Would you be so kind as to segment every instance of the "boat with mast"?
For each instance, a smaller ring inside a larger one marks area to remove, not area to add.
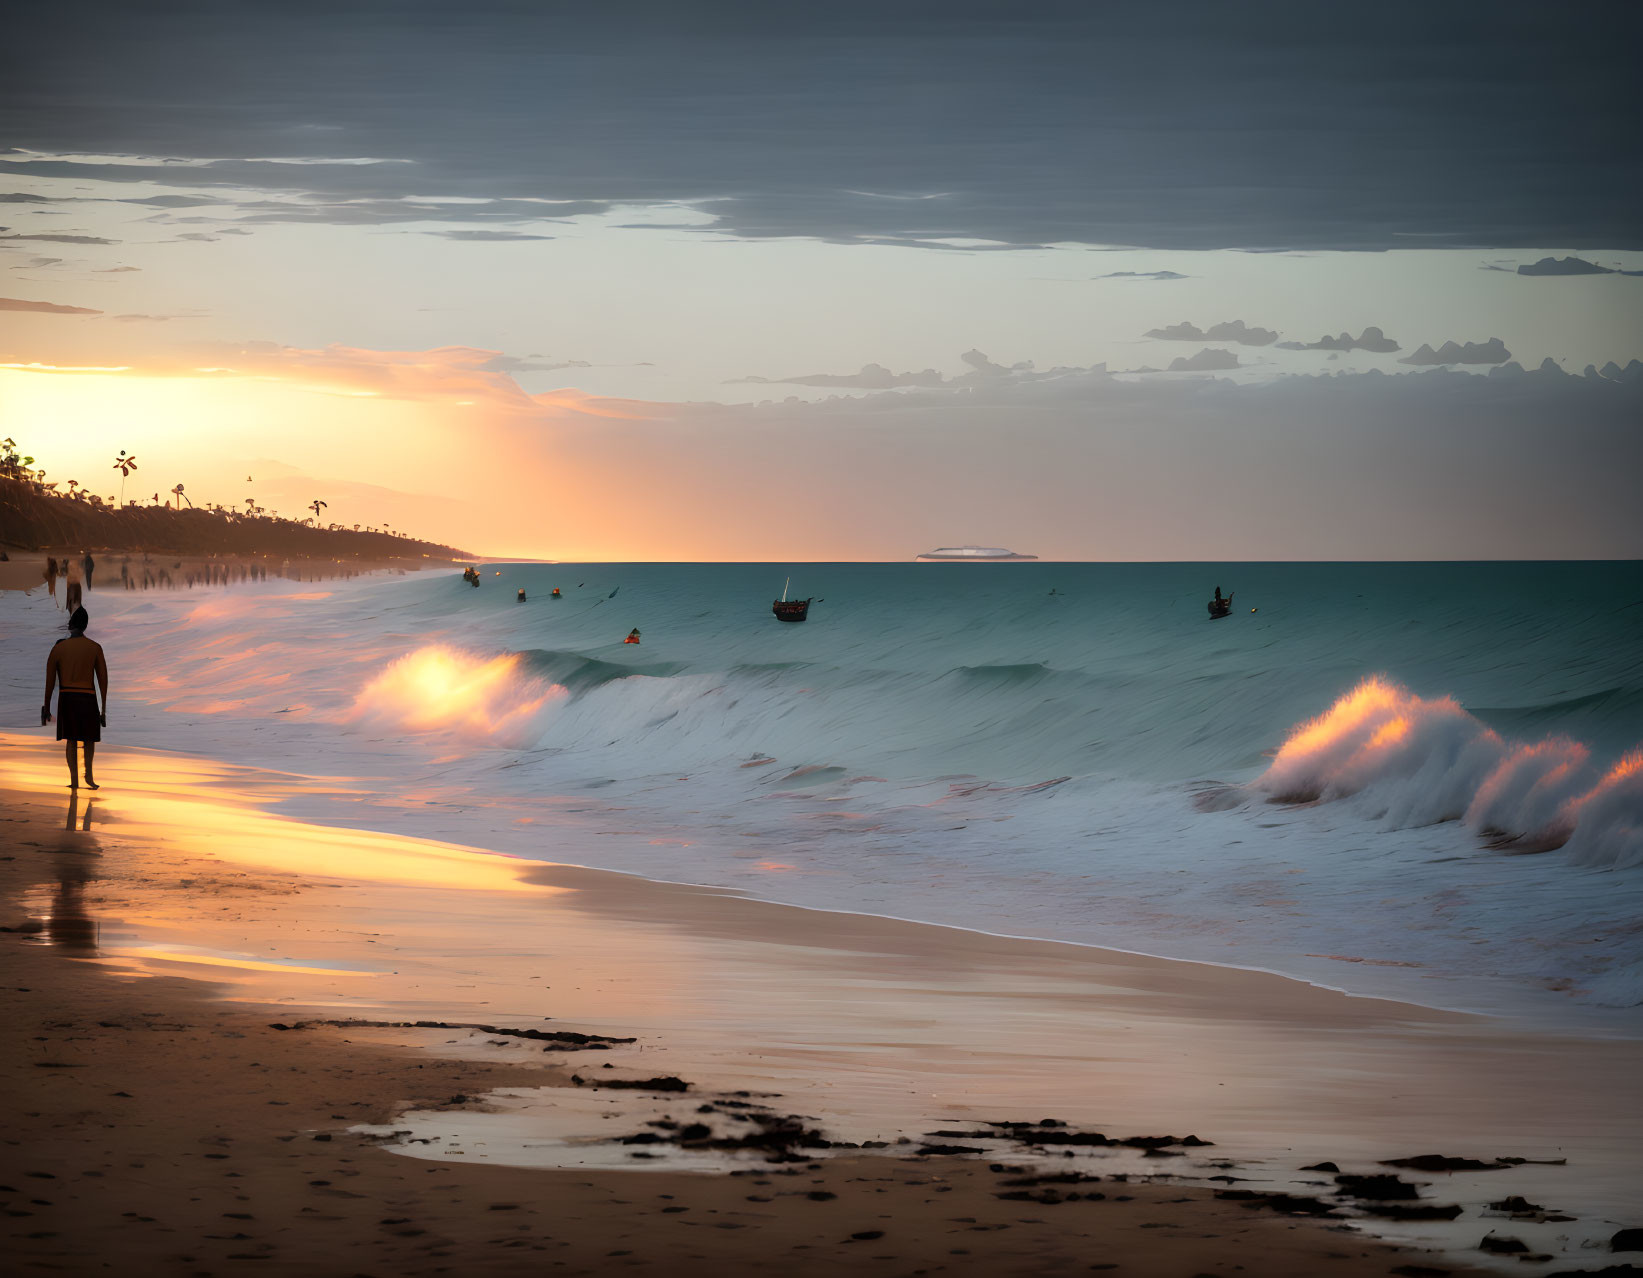
[[[787,596],[791,578],[784,580],[784,588],[780,599],[773,601],[773,613],[779,621],[792,623],[803,622],[807,619],[808,609],[812,599],[808,598],[801,600],[788,600]]]

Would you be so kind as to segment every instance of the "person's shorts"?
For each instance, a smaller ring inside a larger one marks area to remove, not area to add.
[[[87,742],[100,742],[100,717],[96,695],[92,693],[60,690],[56,717],[57,739]]]

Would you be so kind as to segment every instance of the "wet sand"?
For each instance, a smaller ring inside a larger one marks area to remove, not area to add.
[[[1053,1274],[1100,1270],[1141,1275],[1469,1272],[1465,1263],[1373,1241],[1329,1174],[1301,1169],[1327,1157],[1349,1172],[1376,1172],[1375,1159],[1419,1153],[1573,1159],[1588,1190],[1635,1168],[1637,1043],[1536,1038],[1491,1021],[1341,995],[1275,976],[748,901],[734,895],[278,818],[279,799],[339,782],[249,771],[160,753],[109,749],[98,760],[104,791],[69,802],[49,742],[4,736],[5,1068],[14,1113],[0,1165],[9,1251],[28,1267],[90,1273],[109,1261],[145,1272],[713,1272]],[[1571,1223],[1506,1220],[1480,1211],[1483,1198],[1519,1193],[1541,1203],[1572,1186],[1566,1164],[1417,1176],[1426,1203],[1466,1203],[1457,1238],[1495,1232],[1529,1239],[1558,1263],[1513,1268],[1543,1274],[1610,1258],[1567,1241]],[[748,1106],[871,1150],[794,1148],[788,1164],[680,1145],[684,1123],[746,1131]],[[1006,1139],[990,1122],[1049,1119],[1114,1138],[1171,1133],[1170,1146],[1070,1145]],[[1333,1214],[1318,1221],[1213,1195],[1229,1187],[1310,1198]],[[677,1076],[688,1093],[577,1087],[572,1076],[597,1083]],[[575,1050],[525,1032],[637,1039]],[[945,1142],[985,1150],[970,1158],[916,1153]],[[1009,1185],[1047,1172],[1098,1179]],[[720,1168],[709,1175],[676,1170],[695,1158]]]

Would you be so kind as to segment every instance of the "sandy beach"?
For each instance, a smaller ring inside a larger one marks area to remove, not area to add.
[[[1487,1020],[1334,993],[1276,976],[752,901],[729,893],[502,857],[448,844],[300,824],[271,810],[284,798],[327,782],[136,749],[111,750],[99,762],[101,792],[67,798],[48,742],[6,736],[7,1081],[16,1110],[4,1159],[9,1249],[31,1268],[90,1273],[115,1255],[151,1272],[515,1272],[524,1263],[559,1271],[874,1273],[1388,1274],[1467,1273],[1492,1259],[1537,1274],[1600,1269],[1628,1191],[1639,1044],[1558,1041]],[[1317,1163],[1343,1174],[1407,1177],[1423,1207],[1460,1207],[1458,1221],[1391,1221]],[[1380,1161],[1434,1153],[1488,1163],[1471,1173],[1389,1169]],[[1485,1235],[1521,1241],[1523,1252],[1478,1253]],[[1486,1206],[1514,1196],[1538,1206],[1513,1213]]]

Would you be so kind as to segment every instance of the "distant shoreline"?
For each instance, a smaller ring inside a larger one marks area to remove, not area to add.
[[[450,562],[426,558],[392,557],[348,559],[270,554],[201,555],[170,551],[139,552],[93,547],[88,548],[96,564],[91,588],[84,590],[86,603],[109,592],[126,592],[120,569],[125,565],[136,583],[132,588],[142,590],[142,573],[146,566],[153,579],[147,588],[210,588],[208,568],[227,569],[231,580],[216,585],[243,585],[240,569],[259,569],[263,577],[302,581],[361,575],[385,571],[407,572],[451,568]],[[48,587],[45,569],[53,552],[42,550],[17,551],[6,547],[7,559],[0,562],[0,590],[28,593]],[[57,552],[60,566],[56,598],[66,599],[66,553],[78,558],[84,551]]]

